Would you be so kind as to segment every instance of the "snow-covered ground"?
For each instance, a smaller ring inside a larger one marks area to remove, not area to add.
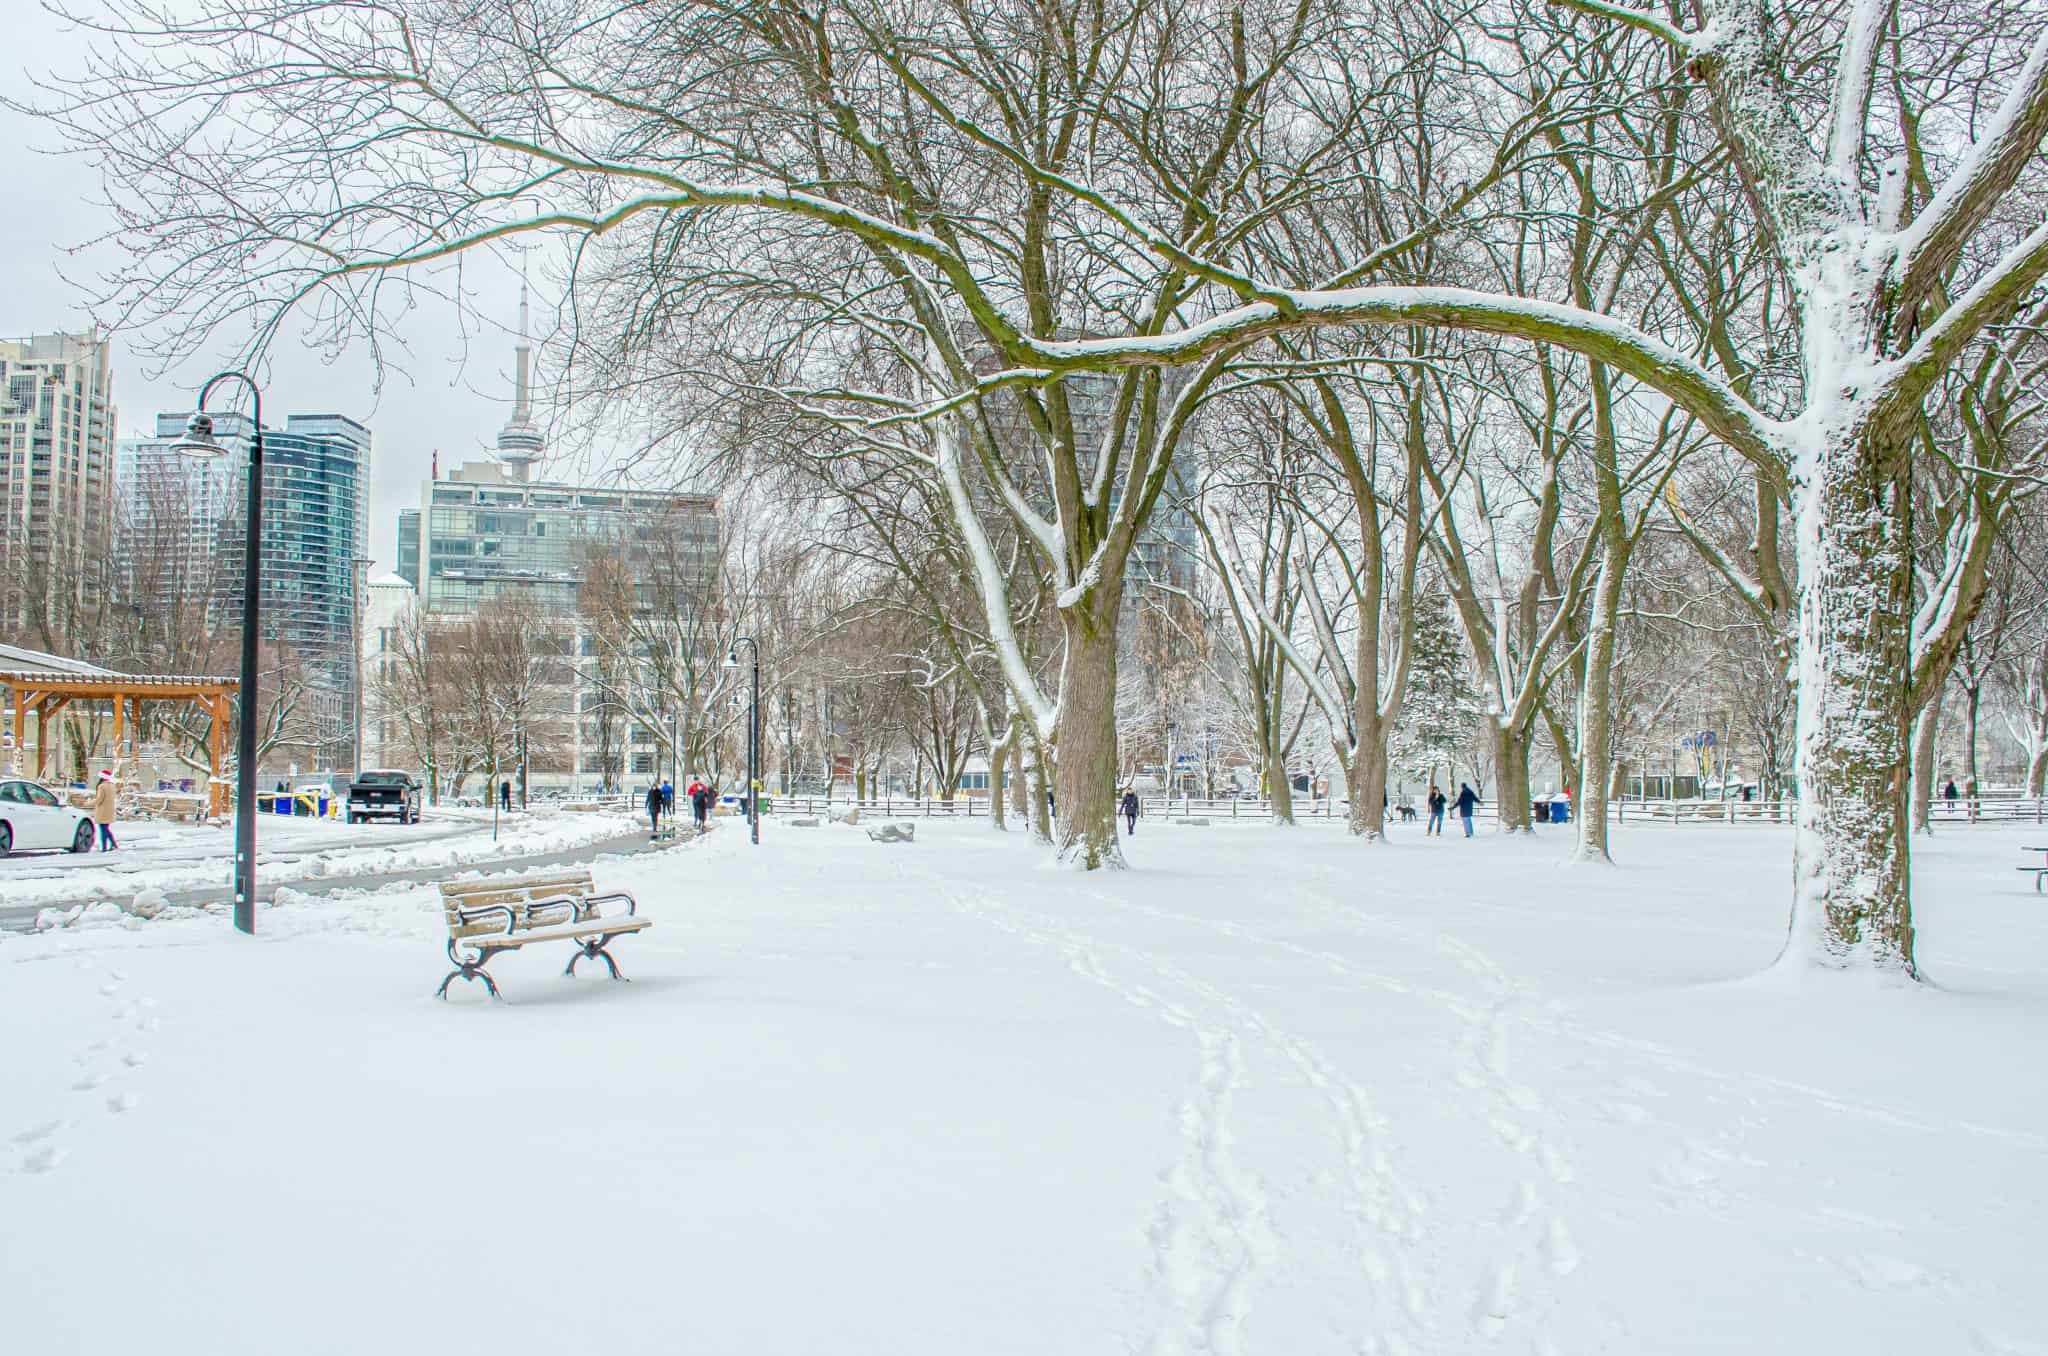
[[[490,810],[429,808],[417,825],[380,821],[356,825],[334,820],[268,815],[258,817],[258,881],[270,883],[474,864],[503,856],[566,850],[630,833],[635,822],[623,814],[540,811],[503,815],[495,839]],[[23,852],[0,860],[0,907],[132,898],[142,888],[170,891],[229,885],[232,875],[233,826],[141,821],[116,825],[120,848],[110,853]]]
[[[694,846],[597,865],[599,883],[633,889],[657,926],[617,945],[630,984],[560,976],[566,947],[494,963],[508,1002],[430,996],[446,967],[429,890],[286,903],[262,913],[254,940],[209,917],[0,939],[0,1333],[19,1352],[969,1353],[2026,1352],[2047,1351],[2048,904],[2013,867],[2032,831],[1972,830],[1916,844],[1922,957],[1932,983],[1913,990],[1830,976],[1764,974],[1784,935],[1790,839],[1777,829],[1628,828],[1615,871],[1563,865],[1563,837],[1425,841],[1411,832],[1378,850],[1319,833],[1141,824],[1130,873],[1080,879],[982,824],[920,824],[916,844],[882,848],[854,830],[782,828],[755,849],[730,825]]]

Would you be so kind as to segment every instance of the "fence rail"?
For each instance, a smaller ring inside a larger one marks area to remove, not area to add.
[[[1611,802],[1608,817],[1613,823],[1656,822],[1679,824],[1792,823],[1796,817],[1797,800],[1630,800]],[[764,794],[764,806],[769,814],[828,817],[855,808],[865,815],[910,818],[987,818],[991,814],[987,797],[925,798],[778,796]],[[1934,824],[2048,822],[2048,798],[1993,794],[1960,799],[1952,806],[1938,797],[1930,809]],[[1148,819],[1260,820],[1272,817],[1272,803],[1269,799],[1173,797],[1141,797],[1141,816]],[[1349,815],[1347,799],[1303,797],[1292,802],[1296,821],[1343,821]],[[1482,801],[1474,816],[1480,821],[1497,821],[1498,804]],[[1400,821],[1400,806],[1389,805],[1389,820]],[[1421,805],[1414,805],[1417,823],[1425,816]]]

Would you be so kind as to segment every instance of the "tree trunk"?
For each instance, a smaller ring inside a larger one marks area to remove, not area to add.
[[[1004,779],[1009,752],[1016,733],[1013,725],[1000,741],[991,741],[989,745],[989,801],[991,826],[997,833],[1007,830]]]
[[[1580,708],[1576,847],[1572,856],[1579,861],[1611,862],[1608,837],[1608,806],[1613,760],[1612,736],[1613,666],[1627,548],[1609,540],[1597,580],[1586,648]]]
[[[1052,820],[1047,794],[1049,786],[1046,776],[1046,751],[1043,741],[1033,740],[1035,757],[1031,775],[1029,791],[1028,820],[1035,838],[1038,842],[1049,845],[1053,842]]]
[[[1292,785],[1287,773],[1278,720],[1270,723],[1267,736],[1267,777],[1273,823],[1292,826],[1296,823],[1292,798]]]
[[[1937,735],[1942,702],[1938,692],[1924,705],[1914,723],[1912,749],[1911,827],[1915,832],[1931,833],[1931,808],[1936,777]]]
[[[1532,833],[1528,762],[1532,731],[1526,727],[1520,731],[1513,730],[1494,717],[1488,717],[1485,722],[1494,757],[1495,783],[1492,792],[1496,803],[1499,828],[1502,833]]]
[[[1910,655],[1910,504],[1903,430],[1888,433],[1865,424],[1822,432],[1823,444],[1799,461],[1800,630],[1795,774],[1799,784],[1793,924],[1783,961],[1915,973],[1909,879],[1907,666]]]
[[[1973,683],[1965,688],[1966,696],[1966,771],[1969,781],[1981,791],[1983,787],[1980,778],[1978,759],[1980,709],[1981,705],[1981,686]]]
[[[2033,798],[2041,798],[2044,793],[2044,785],[2048,785],[2048,746],[2038,748],[2032,755],[2029,764],[2027,776],[2027,794]]]
[[[1384,732],[1364,737],[1345,759],[1341,745],[1336,751],[1344,768],[1349,806],[1347,823],[1350,834],[1374,841],[1384,840],[1388,759]]]
[[[1057,801],[1055,829],[1060,860],[1085,870],[1121,868],[1125,865],[1115,821],[1117,772],[1116,687],[1116,637],[1113,623],[1104,626],[1078,609],[1064,618],[1066,647],[1055,741],[1058,751],[1055,779]]]

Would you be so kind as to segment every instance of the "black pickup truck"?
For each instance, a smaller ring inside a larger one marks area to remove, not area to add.
[[[358,772],[348,788],[345,807],[347,822],[352,824],[377,817],[393,816],[403,823],[416,823],[420,820],[422,784],[408,772],[393,770],[363,770]]]

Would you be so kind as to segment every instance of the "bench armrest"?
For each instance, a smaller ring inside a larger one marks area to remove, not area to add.
[[[585,895],[582,900],[584,916],[600,918],[605,916],[595,907],[601,902],[624,900],[627,904],[626,916],[635,916],[637,912],[637,902],[631,894],[621,891]]]
[[[494,913],[503,915],[505,919],[505,934],[510,935],[516,928],[516,915],[510,906],[501,904],[470,907],[457,906],[455,911],[458,918],[465,925],[477,921]]]

